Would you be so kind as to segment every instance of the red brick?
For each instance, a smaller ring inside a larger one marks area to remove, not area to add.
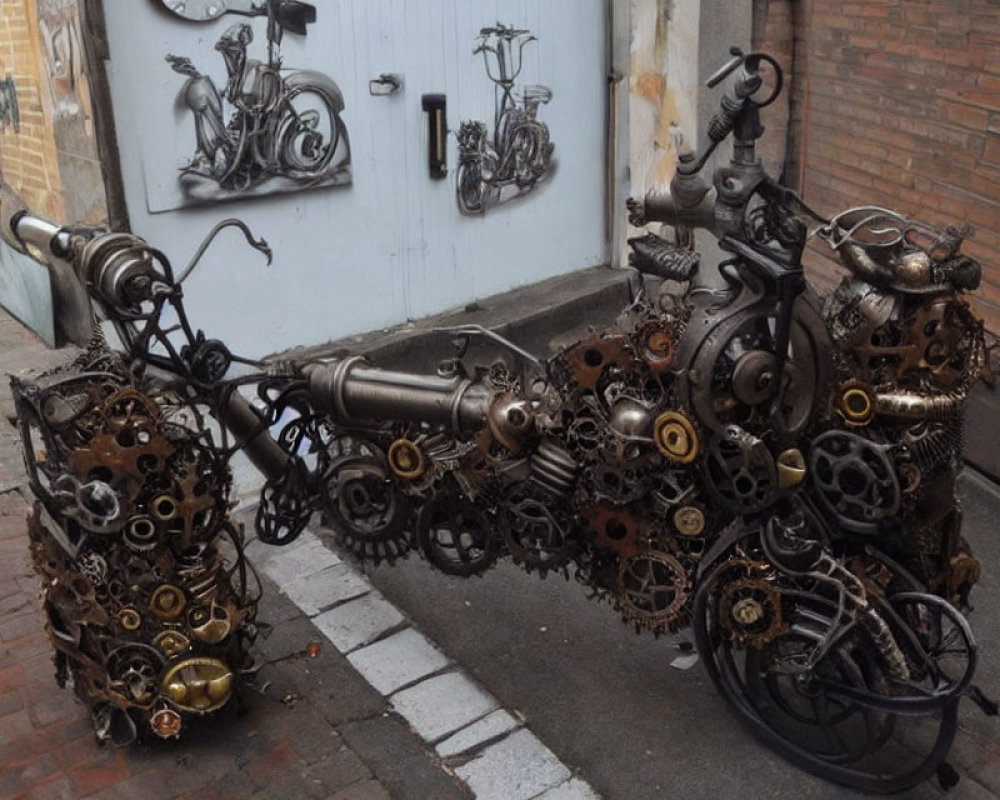
[[[942,101],[940,105],[941,117],[946,122],[979,131],[985,131],[989,120],[989,113],[986,109],[961,103]]]
[[[268,785],[269,776],[291,769],[301,767],[303,763],[288,743],[283,742],[278,745],[255,760],[243,767],[243,771],[259,786],[264,786]]]
[[[71,770],[69,774],[75,789],[81,797],[112,787],[130,777],[131,773],[122,750],[104,750],[101,757],[90,764],[79,766]]]
[[[983,160],[995,164],[1000,164],[1000,135],[992,134],[987,136],[983,153]]]

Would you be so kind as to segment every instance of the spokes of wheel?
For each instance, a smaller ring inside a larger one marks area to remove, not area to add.
[[[390,561],[407,553],[410,548],[409,533],[404,529],[409,510],[407,499],[393,482],[382,457],[362,455],[343,455],[332,462],[325,480],[326,495],[324,499],[325,520],[336,532],[341,543],[351,548],[359,558],[372,560],[377,563],[383,559]]]
[[[491,567],[499,555],[500,539],[487,515],[466,498],[456,494],[439,494],[428,502],[421,510],[418,526],[418,542],[423,553],[432,564],[446,573],[463,577],[480,574]]]
[[[727,576],[733,574],[725,560],[702,581],[694,597],[693,624],[698,651],[714,683],[737,715],[763,743],[788,760],[822,778],[868,792],[891,793],[902,791],[931,777],[942,762],[956,733],[958,696],[951,692],[916,711],[897,714],[885,707],[901,689],[887,674],[874,639],[861,624],[842,634],[814,666],[808,663],[826,621],[835,613],[833,606],[821,597],[798,591],[780,595],[785,629],[758,646],[734,635],[724,621]],[[934,645],[961,652],[953,655],[962,666],[966,657],[961,634],[952,633],[949,615],[942,613],[940,631],[928,633],[926,647],[930,652]],[[900,615],[936,618],[938,607],[904,599],[900,604]],[[964,679],[965,671],[952,664],[948,675],[953,687]]]
[[[279,123],[277,135],[277,157],[284,171],[292,177],[318,177],[329,167],[338,148],[346,152],[346,128],[327,93],[311,87],[301,87],[288,92],[286,114]],[[345,146],[341,147],[342,140]]]

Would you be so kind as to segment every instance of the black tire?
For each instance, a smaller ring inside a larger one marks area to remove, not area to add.
[[[822,690],[822,680],[841,682],[862,692],[881,696],[887,683],[872,640],[860,625],[833,645],[809,676],[782,674],[778,662],[815,643],[795,631],[795,622],[812,614],[831,612],[823,599],[801,593],[784,597],[786,629],[762,646],[736,645],[724,631],[719,618],[719,581],[728,566],[724,560],[701,582],[694,599],[693,626],[698,652],[711,678],[736,715],[762,743],[793,764],[817,776],[862,791],[883,794],[899,793],[932,777],[948,753],[957,729],[958,697],[947,698],[937,710],[918,715],[900,715],[838,695],[831,695]],[[913,749],[914,741],[931,742],[918,751]],[[933,736],[926,735],[930,726],[938,728]],[[807,680],[813,676],[821,678],[817,683]]]

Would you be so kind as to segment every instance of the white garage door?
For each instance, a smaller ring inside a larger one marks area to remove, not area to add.
[[[192,319],[245,355],[260,354],[397,323],[549,276],[605,262],[604,179],[606,128],[606,0],[315,0],[316,21],[297,19],[295,6],[284,6],[270,33],[284,32],[269,61],[268,18],[227,13],[204,22],[186,21],[163,6],[177,6],[190,16],[267,5],[260,0],[104,0],[111,57],[109,70],[129,216],[134,231],[167,252],[176,268],[185,264],[203,235],[222,217],[239,216],[272,245],[276,260],[271,269],[232,232],[224,233],[185,287]],[[432,177],[429,161],[432,95],[444,95],[446,177]],[[291,31],[306,24],[305,36]]]

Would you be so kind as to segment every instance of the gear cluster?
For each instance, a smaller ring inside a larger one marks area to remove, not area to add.
[[[167,738],[179,736],[186,722],[215,712],[231,699],[241,679],[255,671],[248,649],[255,635],[257,589],[243,554],[243,531],[228,517],[230,480],[228,468],[197,414],[172,391],[134,383],[109,352],[92,351],[71,366],[29,383],[13,382],[31,485],[38,498],[28,524],[33,560],[42,579],[43,605],[60,684],[69,684],[91,710],[98,740],[121,746],[147,734]]]

